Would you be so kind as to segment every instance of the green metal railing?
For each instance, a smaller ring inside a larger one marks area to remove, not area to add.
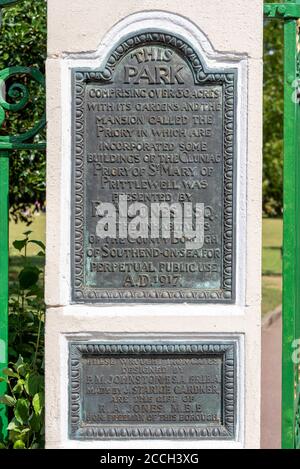
[[[283,264],[283,306],[282,317],[283,321],[282,344],[282,448],[300,448],[299,433],[299,413],[300,409],[299,392],[299,365],[293,357],[293,353],[300,337],[300,160],[300,109],[299,100],[300,58],[299,37],[300,0],[292,2],[265,4],[264,8],[265,18],[278,18],[284,20],[284,189],[284,201]]]
[[[6,135],[0,135],[0,370],[7,366],[8,322],[8,273],[9,240],[8,236],[9,192],[9,161],[13,150],[45,149],[46,143],[41,138],[37,138],[40,131],[45,127],[46,121],[45,112],[38,123],[33,124],[31,129],[19,134],[10,136]],[[0,71],[0,130],[9,119],[9,112],[19,112],[26,107],[30,101],[30,94],[27,85],[21,82],[11,81],[12,78],[20,77],[20,79],[29,77],[41,86],[45,87],[45,80],[43,74],[35,68],[29,67],[11,67]],[[0,404],[0,441],[5,439],[7,435],[7,419],[5,406]],[[0,0],[0,9],[15,4],[21,0]],[[5,393],[5,383],[0,383],[0,394]]]

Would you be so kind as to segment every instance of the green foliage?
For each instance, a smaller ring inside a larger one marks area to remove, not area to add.
[[[9,423],[8,428],[9,438],[7,442],[2,442],[2,446],[15,449],[26,449],[43,448],[44,444],[44,328],[43,273],[34,263],[33,258],[26,255],[30,244],[37,245],[40,249],[37,255],[39,258],[44,255],[45,247],[42,242],[30,239],[31,231],[26,231],[23,239],[17,240],[13,243],[15,249],[21,252],[22,265],[17,281],[11,288],[9,304],[9,366],[2,371],[1,381],[7,383],[7,393],[0,397],[0,402],[8,407]]]
[[[282,210],[283,167],[283,22],[276,20],[265,21],[264,34],[264,127],[264,137],[263,184],[263,210],[266,215],[271,216],[282,216]]]
[[[0,39],[0,70],[14,66],[27,66],[37,67],[43,74],[45,68],[44,64],[46,56],[46,0],[22,0],[12,7],[3,9],[3,14]],[[29,223],[32,221],[32,210],[42,208],[45,202],[45,154],[41,151],[16,151],[11,154],[10,177],[10,198],[11,216],[16,220],[20,219]],[[18,76],[7,81],[7,88],[16,81],[26,85],[30,94],[29,104],[21,112],[6,112],[6,120],[1,130],[1,135],[16,135],[32,128],[34,123],[39,121],[43,113],[45,105],[45,91],[26,76]],[[16,96],[16,100],[20,100],[20,96]]]
[[[11,367],[3,370],[4,377],[0,379],[8,384],[8,393],[0,398],[0,402],[8,406],[11,414],[11,418],[7,428],[9,432],[9,440],[8,447],[13,447],[14,449],[33,448],[43,447],[44,439],[44,380],[42,375],[28,363],[25,362],[20,355],[17,362],[11,364]]]

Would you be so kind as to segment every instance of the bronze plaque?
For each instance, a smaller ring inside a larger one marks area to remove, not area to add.
[[[73,111],[72,280],[72,298],[74,302],[169,302],[233,302],[235,298],[235,152],[236,70],[210,70],[206,68],[201,57],[183,40],[172,35],[156,32],[132,36],[116,47],[101,70],[77,69],[73,71]]]
[[[158,438],[234,439],[236,423],[236,347],[234,343],[155,343],[132,344],[75,343],[70,343],[70,412],[69,435],[71,439]]]

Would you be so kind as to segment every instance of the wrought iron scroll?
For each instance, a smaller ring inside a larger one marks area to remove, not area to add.
[[[13,66],[0,71],[0,130],[3,126],[8,121],[10,112],[17,112],[22,110],[29,104],[31,99],[29,90],[27,84],[17,82],[9,83],[10,79],[15,76],[30,77],[42,87],[45,87],[45,80],[44,76],[37,68],[31,67]],[[15,135],[0,135],[0,151],[5,151],[27,149],[45,149],[46,143],[42,138],[37,141],[33,140],[46,125],[46,117],[45,111],[37,123],[33,123],[31,128],[22,133]],[[12,6],[18,3],[21,0],[0,0],[0,22],[1,16],[2,8]],[[7,102],[8,98],[15,102]]]
[[[23,76],[30,77],[36,82],[43,87],[45,86],[45,79],[43,74],[38,69],[30,67],[23,67],[18,66],[14,67],[10,67],[0,71],[0,129],[9,118],[9,113],[21,111],[23,109],[30,103],[30,93],[26,84],[17,82],[12,83],[6,87],[6,81],[15,76]],[[31,128],[22,133],[15,135],[0,135],[0,149],[10,150],[17,149],[38,149],[45,148],[45,142],[33,142],[33,138],[43,129],[46,123],[46,116],[44,112],[39,121],[33,124]],[[14,102],[8,102],[8,98],[10,98]]]

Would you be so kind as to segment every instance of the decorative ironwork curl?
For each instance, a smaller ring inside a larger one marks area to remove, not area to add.
[[[4,7],[11,6],[19,2],[21,0],[0,0],[0,8]]]
[[[11,84],[6,87],[7,80],[18,75],[25,75],[30,77],[37,83],[43,87],[45,87],[45,79],[43,74],[38,69],[31,67],[24,67],[17,66],[13,67],[10,67],[0,71],[0,126],[1,128],[7,117],[7,111],[17,112],[25,108],[30,101],[30,94],[28,88],[25,84],[17,82]],[[41,118],[31,129],[13,136],[0,135],[0,146],[1,148],[5,147],[9,149],[30,147],[45,146],[44,142],[40,144],[36,143],[35,144],[29,143],[41,130],[46,125],[46,114],[44,112]],[[10,98],[16,102],[11,103],[6,100]]]

